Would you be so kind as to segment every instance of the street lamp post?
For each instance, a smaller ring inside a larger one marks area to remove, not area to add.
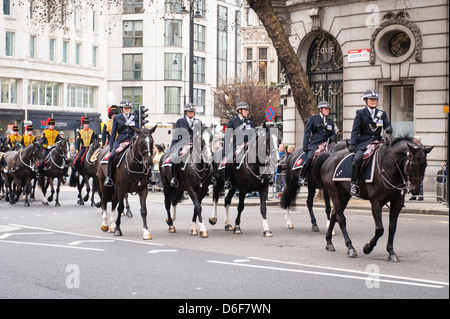
[[[193,86],[194,82],[194,72],[193,68],[194,64],[194,18],[202,18],[199,10],[196,10],[194,15],[194,0],[189,0],[189,10],[187,10],[185,6],[181,7],[180,13],[185,14],[189,14],[189,103],[193,103],[193,95],[194,90]]]

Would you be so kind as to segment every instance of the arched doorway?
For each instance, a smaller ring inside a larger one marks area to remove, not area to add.
[[[312,42],[309,51],[307,61],[307,73],[312,91],[316,97],[318,103],[324,100],[328,101],[332,108],[330,114],[335,122],[337,129],[338,139],[342,139],[343,123],[343,55],[339,44],[333,36],[325,32],[321,32]]]

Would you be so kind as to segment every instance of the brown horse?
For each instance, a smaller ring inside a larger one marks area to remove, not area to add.
[[[388,261],[399,262],[398,258],[394,251],[393,243],[397,225],[397,220],[404,203],[405,194],[410,191],[414,196],[419,193],[427,164],[427,155],[433,148],[414,144],[410,138],[399,138],[393,141],[391,145],[385,144],[380,145],[374,154],[375,170],[372,183],[366,183],[362,175],[359,182],[361,193],[360,198],[371,201],[372,213],[376,226],[374,238],[362,248],[365,254],[369,254],[375,247],[379,238],[383,235],[384,231],[382,220],[382,207],[390,201],[389,232],[387,247],[389,255]],[[327,243],[326,250],[335,251],[332,241],[332,231],[336,220],[339,224],[348,250],[346,254],[350,257],[357,257],[357,252],[353,246],[347,231],[344,211],[351,196],[349,192],[350,186],[348,181],[332,181],[337,166],[343,158],[349,154],[349,150],[342,150],[331,155],[323,164],[320,171],[323,184],[328,191],[334,205],[326,238]]]
[[[44,197],[42,203],[47,206],[53,199],[55,191],[53,182],[55,178],[57,179],[56,194],[55,206],[60,207],[59,199],[59,195],[61,183],[67,170],[67,166],[70,160],[70,149],[68,139],[63,138],[58,142],[57,142],[51,150],[46,157],[42,166],[39,166],[39,184],[43,193]],[[49,185],[51,188],[51,195],[47,198],[48,202],[45,201],[46,192]]]
[[[99,180],[99,188],[101,196],[102,222],[101,230],[106,231],[110,230],[116,236],[122,236],[122,232],[120,228],[121,220],[121,214],[116,213],[116,205],[123,206],[124,199],[127,193],[135,192],[139,194],[140,202],[140,210],[143,222],[143,239],[148,240],[152,238],[147,226],[147,215],[146,200],[148,193],[148,183],[151,176],[153,160],[153,149],[154,143],[152,135],[157,126],[150,129],[144,128],[140,130],[136,128],[133,128],[137,135],[130,141],[131,145],[125,150],[122,159],[122,154],[116,155],[116,160],[120,160],[119,164],[114,166],[115,170],[113,174],[113,178],[114,182],[112,187],[105,187],[104,182],[107,172],[107,165],[100,162],[109,150],[108,148],[104,148],[100,153],[98,158],[97,173]],[[108,223],[107,203],[112,202],[112,208],[110,222]],[[119,207],[119,211],[124,209]]]
[[[35,175],[37,162],[42,159],[43,148],[37,141],[17,151],[10,151],[4,154],[4,159],[8,167],[8,171],[5,175],[6,191],[6,200],[13,204],[18,201],[19,197],[23,189],[25,193],[25,201],[24,205],[28,207],[30,206],[29,201],[29,196],[31,192],[31,182]]]

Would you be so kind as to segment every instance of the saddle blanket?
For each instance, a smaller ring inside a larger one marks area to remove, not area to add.
[[[130,142],[131,141],[127,140],[123,142],[122,142],[118,148],[117,147],[115,161],[117,167],[121,165],[120,164],[126,153],[124,150],[128,149]],[[111,153],[109,150],[104,156],[102,160],[101,159],[101,164],[107,164],[109,160]]]
[[[303,152],[304,153],[301,153],[294,163],[292,170],[296,170],[302,168],[307,159],[307,153]]]
[[[246,143],[245,143],[238,145],[236,148],[235,154],[235,158],[237,158],[240,153],[245,149]],[[235,167],[236,169],[240,169],[241,166],[244,161],[245,157],[249,150],[248,148],[243,155],[241,160]],[[221,170],[225,168],[228,161],[228,157],[225,157],[219,166],[218,170]]]
[[[172,166],[174,154],[172,154],[167,157],[162,166],[163,167],[170,167]],[[180,168],[183,170],[184,170],[191,156],[190,154],[184,163],[184,165]],[[183,163],[183,161],[180,162]]]
[[[333,181],[351,181],[352,164],[355,154],[351,153],[342,159],[335,169],[333,176]],[[375,162],[374,157],[376,156],[371,156],[370,158],[363,162],[362,167],[362,171],[361,175],[365,177],[364,178],[366,183],[372,183],[375,169]],[[378,156],[378,154],[375,155]]]

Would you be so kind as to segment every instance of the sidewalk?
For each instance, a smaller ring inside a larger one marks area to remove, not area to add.
[[[447,215],[449,215],[449,208],[447,207],[447,203],[438,202],[434,196],[430,193],[429,197],[425,192],[424,201],[412,200],[408,199],[412,196],[408,193],[405,197],[404,207],[401,213],[416,214]],[[357,198],[352,198],[349,202],[346,209],[357,210],[371,210],[370,201]],[[307,191],[301,190],[297,197],[296,203],[297,207],[302,207],[306,208]],[[245,206],[259,206],[260,204],[259,197],[250,196],[245,198]],[[148,199],[163,202],[164,197],[162,192],[155,192],[149,191]],[[269,198],[266,203],[269,206],[279,206],[279,199],[275,197],[272,197],[272,192],[270,188]],[[210,194],[203,199],[202,204],[204,206],[212,206],[212,201],[211,190]],[[316,196],[314,203],[314,207],[324,207],[325,205],[324,201]],[[234,197],[231,205],[236,206],[238,202],[238,198]],[[223,206],[224,196],[221,196],[219,200],[219,205]],[[181,203],[185,204],[192,204],[188,198]],[[382,208],[384,212],[389,212],[389,208],[386,205]]]

